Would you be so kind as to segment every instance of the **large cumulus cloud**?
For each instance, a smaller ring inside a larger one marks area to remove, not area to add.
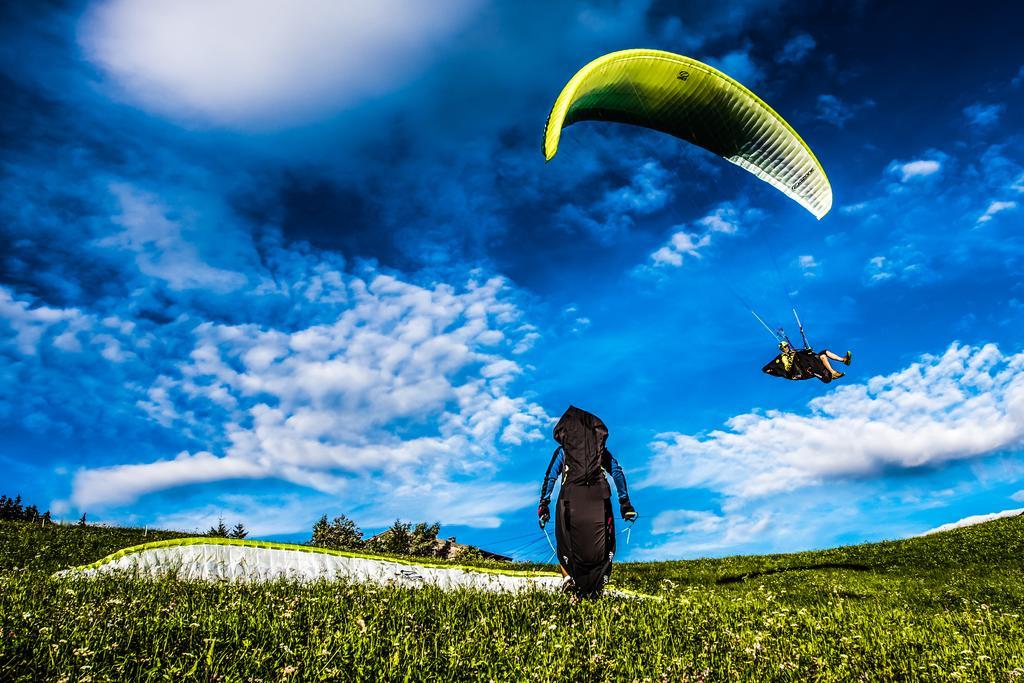
[[[1017,447],[1024,443],[1024,353],[1004,354],[996,346],[970,347],[954,343],[940,356],[927,355],[901,371],[840,388],[810,402],[808,415],[785,411],[751,412],[731,418],[724,429],[698,434],[665,433],[652,444],[655,454],[647,483],[671,487],[705,486],[729,496],[748,497],[780,493],[830,480],[874,476],[892,468],[915,468],[982,456]]]
[[[76,475],[71,499],[79,509],[127,504],[148,493],[178,486],[243,478],[276,478],[331,494],[348,492],[351,479],[359,479],[360,501],[383,490],[450,485],[452,476],[480,478],[496,470],[497,446],[514,446],[539,437],[538,429],[548,418],[537,405],[508,389],[523,370],[510,354],[525,329],[516,307],[502,300],[505,283],[499,279],[471,281],[461,290],[442,284],[424,288],[381,273],[367,279],[334,272],[333,277],[345,302],[328,301],[337,311],[337,320],[288,333],[257,324],[233,325],[199,322],[192,329],[193,346],[186,359],[153,379],[136,405],[164,428],[220,433],[226,444],[222,453],[185,452],[157,461],[83,469]]]
[[[442,0],[428,4],[394,0],[360,3],[311,0],[299,4],[269,1],[249,2],[236,0],[151,2],[144,5],[116,0],[94,6],[83,23],[80,36],[87,55],[116,81],[125,97],[159,113],[221,125],[262,127],[305,122],[334,113],[369,97],[380,96],[416,77],[437,59],[443,45],[477,8],[477,0]]]

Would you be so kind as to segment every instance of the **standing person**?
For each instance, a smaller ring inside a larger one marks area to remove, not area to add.
[[[604,473],[610,474],[615,484],[622,518],[627,521],[634,521],[638,516],[630,502],[624,473],[606,446],[608,429],[598,417],[571,405],[558,421],[553,434],[558,444],[544,475],[538,509],[539,524],[543,528],[550,517],[549,504],[556,480],[561,476],[561,487],[556,505],[555,524],[558,557],[562,572],[566,579],[565,589],[581,597],[598,597],[610,575],[615,549],[614,525],[609,486]]]

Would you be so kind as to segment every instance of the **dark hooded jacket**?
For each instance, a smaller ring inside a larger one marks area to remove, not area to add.
[[[610,475],[615,485],[618,500],[621,505],[629,504],[628,486],[620,465],[606,446],[608,429],[599,417],[571,405],[563,415],[554,429],[554,438],[560,445],[551,458],[542,483],[540,503],[548,505],[556,483],[559,477],[565,474],[563,485],[574,485],[588,481],[595,482],[603,480],[602,471]],[[594,471],[593,452],[600,453],[598,468]]]

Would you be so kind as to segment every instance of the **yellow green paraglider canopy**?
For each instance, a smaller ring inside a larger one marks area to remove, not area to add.
[[[562,129],[578,121],[601,120],[639,125],[666,133],[700,146],[747,170],[795,200],[820,220],[832,207],[831,186],[821,165],[809,147],[790,125],[760,98],[737,81],[708,65],[684,56],[658,50],[632,49],[607,54],[586,65],[568,82],[555,102],[545,128],[543,150],[546,160],[552,159],[557,151]]]

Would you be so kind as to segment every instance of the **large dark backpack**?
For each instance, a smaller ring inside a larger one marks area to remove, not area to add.
[[[571,405],[561,417],[554,430],[554,438],[563,449],[566,474],[565,484],[580,485],[593,485],[604,480],[602,469],[602,460],[608,435],[608,428],[597,416]]]

